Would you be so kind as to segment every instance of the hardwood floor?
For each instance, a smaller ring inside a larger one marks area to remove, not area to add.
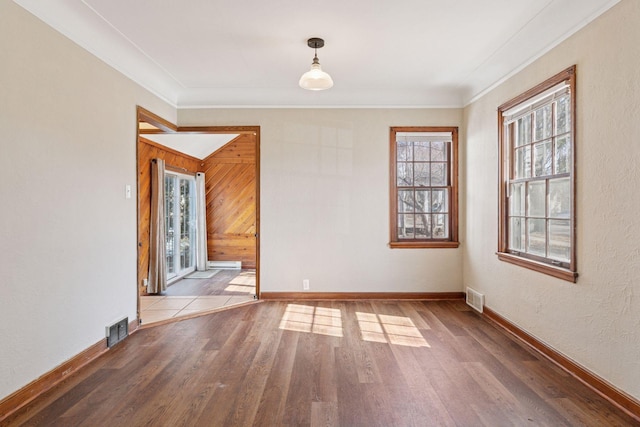
[[[251,293],[255,293],[255,269],[248,269],[239,270],[229,269],[225,270],[223,269],[209,279],[182,279],[171,285],[169,285],[162,295],[173,296],[205,296],[228,295],[246,295]]]
[[[166,290],[159,295],[144,295],[140,297],[140,319],[142,324],[146,325],[152,323],[163,322],[169,319],[184,317],[192,317],[206,311],[216,310],[220,308],[253,301],[256,294],[256,272],[253,268],[240,270],[231,269],[227,270],[217,270],[213,277],[202,279],[183,278],[168,286]]]
[[[476,315],[461,301],[441,301],[305,302],[262,302],[179,322],[140,330],[95,361],[4,421],[3,425],[126,426],[454,426],[631,426],[640,424],[569,375]]]

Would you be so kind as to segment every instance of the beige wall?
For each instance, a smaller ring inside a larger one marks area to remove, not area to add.
[[[1,0],[0,6],[0,214],[0,399],[104,338],[105,326],[124,316],[136,318],[136,103],[171,120],[176,118],[174,110],[50,28],[9,0]],[[132,199],[125,199],[125,184],[130,184],[134,193]]]
[[[464,250],[464,283],[486,294],[486,305],[546,343],[636,398],[640,398],[640,202],[638,195],[640,154],[638,139],[640,132],[640,1],[624,0],[621,3],[499,87],[465,109],[466,144],[467,218],[467,241]],[[495,254],[497,247],[497,106],[573,64],[577,64],[577,256],[579,276],[576,285],[498,261]]]
[[[633,396],[640,399],[640,274],[638,233],[640,202],[634,191],[638,187],[639,133],[640,2],[625,0],[560,46],[464,110],[448,109],[203,109],[178,112],[136,85],[7,0],[0,0],[0,198],[3,202],[0,211],[0,399],[103,338],[105,326],[122,316],[136,317],[136,201],[123,198],[126,183],[135,188],[135,104],[139,104],[169,120],[184,125],[261,125],[262,291],[300,291],[302,279],[311,279],[311,291],[460,291],[464,283],[486,293],[487,305],[529,332]],[[578,284],[572,284],[496,261],[497,237],[497,155],[496,106],[575,62],[578,66]],[[388,127],[404,125],[449,125],[461,127],[461,249],[389,250],[388,245]]]
[[[309,279],[312,292],[420,292],[462,291],[461,249],[389,249],[389,126],[428,125],[460,126],[462,118],[461,109],[194,109],[178,111],[178,125],[261,125],[261,207],[261,291],[302,291],[302,279]],[[460,210],[464,215],[464,202]]]

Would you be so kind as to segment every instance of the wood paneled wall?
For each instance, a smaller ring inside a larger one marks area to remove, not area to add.
[[[242,261],[243,268],[256,268],[256,202],[257,198],[256,175],[256,136],[252,134],[242,134],[205,159],[202,171],[205,173],[206,185],[208,248],[208,259],[214,261]]]
[[[138,233],[138,264],[138,286],[140,290],[140,294],[144,294],[143,279],[147,278],[149,265],[149,243],[150,209],[151,194],[150,190],[151,180],[151,160],[155,158],[163,159],[167,165],[185,169],[189,172],[194,173],[201,170],[202,161],[198,159],[156,144],[141,137],[138,144],[138,183],[139,205],[138,222],[139,220]]]

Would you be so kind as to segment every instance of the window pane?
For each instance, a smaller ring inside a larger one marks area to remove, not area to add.
[[[414,161],[429,161],[430,143],[422,141],[414,142]]]
[[[398,212],[413,212],[414,204],[413,190],[398,190]]]
[[[562,178],[558,179],[549,180],[549,217],[554,218],[564,218],[569,219],[571,214],[571,201],[570,178]]]
[[[397,141],[397,161],[413,161],[412,150],[412,143],[404,141]]]
[[[430,221],[430,215],[426,214],[416,214],[415,217],[415,224],[416,222],[415,231],[415,238],[422,239],[431,238]]]
[[[530,89],[498,108],[498,116],[500,137],[499,152],[500,163],[499,167],[500,181],[498,259],[506,261],[566,280],[575,282],[577,276],[574,266],[576,253],[575,242],[575,163],[574,130],[575,118],[573,109],[576,78],[575,80],[575,65]]]
[[[561,134],[570,131],[570,97],[571,96],[567,95],[557,100],[556,107],[556,134]]]
[[[535,136],[534,141],[539,141],[551,137],[552,133],[552,127],[551,114],[552,108],[551,104],[545,106],[538,109],[534,112],[535,116]]]
[[[509,249],[520,251],[524,251],[525,236],[524,221],[522,218],[516,217],[518,218],[510,218],[509,229]]]
[[[414,163],[414,186],[429,186],[429,181],[430,163]]]
[[[391,128],[396,137],[391,142],[392,158],[395,157],[391,164],[391,173],[396,175],[395,186],[392,187],[392,219],[395,215],[395,226],[393,218],[391,224],[391,247],[446,247],[450,246],[441,242],[429,242],[429,240],[451,240],[458,232],[450,228],[454,212],[450,212],[452,208],[452,192],[456,191],[457,177],[452,177],[451,162],[457,160],[452,157],[457,140],[454,136],[454,128],[447,132],[440,128],[424,127],[424,131],[413,128],[410,132],[405,129]],[[438,220],[437,236],[434,237],[434,220]],[[409,245],[411,239],[419,243]]]
[[[175,198],[175,177],[170,175],[165,175],[165,216],[166,258],[167,273],[171,274],[175,273],[175,264],[173,260],[174,259],[176,231],[175,226],[176,211],[174,202]]]
[[[569,135],[556,139],[555,152],[555,164],[554,166],[556,174],[568,173],[570,170],[570,145],[571,141]]]
[[[521,118],[517,120],[516,135],[516,146],[520,146],[531,142],[531,114]]]
[[[570,260],[570,244],[571,238],[570,221],[566,220],[549,220],[549,257],[557,260],[569,262]]]
[[[528,226],[527,229],[527,252],[534,255],[542,256],[546,256],[546,247],[545,226],[546,220],[542,219],[527,219]]]
[[[433,238],[440,239],[448,238],[448,215],[444,214],[437,214],[432,216],[433,223],[433,227],[432,234]]]
[[[515,154],[515,172],[514,179],[526,178],[531,177],[531,172],[530,163],[531,163],[530,154],[531,150],[530,146],[527,146],[516,149]]]
[[[431,186],[443,186],[447,185],[445,172],[446,168],[446,163],[431,163]]]
[[[179,179],[180,195],[179,201],[180,205],[180,268],[185,269],[193,267],[195,263],[195,211],[194,207],[195,193],[195,181],[192,179],[183,179]]]
[[[509,198],[509,209],[510,215],[517,216],[524,216],[525,210],[525,198],[524,183],[516,183],[511,185],[511,194]]]
[[[405,239],[410,238],[414,238],[414,214],[398,214],[398,238]]]
[[[403,186],[413,186],[413,163],[403,163],[399,162],[397,165],[397,185],[402,187]]]
[[[448,190],[444,189],[438,189],[432,191],[431,212],[437,213],[442,212],[448,212]]]
[[[546,217],[546,181],[536,181],[527,183],[528,189],[528,197],[527,199],[528,203],[527,216],[536,217]]]
[[[429,212],[430,202],[430,191],[426,190],[416,190],[415,195],[415,212]]]
[[[534,147],[534,176],[543,176],[552,174],[552,169],[551,142],[552,141],[548,140],[543,142],[535,144]]]
[[[447,161],[447,143],[443,142],[431,142],[431,161]]]

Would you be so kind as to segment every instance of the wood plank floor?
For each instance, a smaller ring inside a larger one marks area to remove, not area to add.
[[[630,426],[639,424],[561,370],[471,312],[462,301],[419,302],[262,302],[171,324],[142,329],[86,367],[6,420],[3,425],[55,426],[449,426]]]
[[[247,295],[251,293],[255,293],[255,269],[245,269],[241,270],[229,269],[222,269],[212,277],[207,279],[182,279],[168,286],[162,295],[173,296],[205,296],[228,295]]]

